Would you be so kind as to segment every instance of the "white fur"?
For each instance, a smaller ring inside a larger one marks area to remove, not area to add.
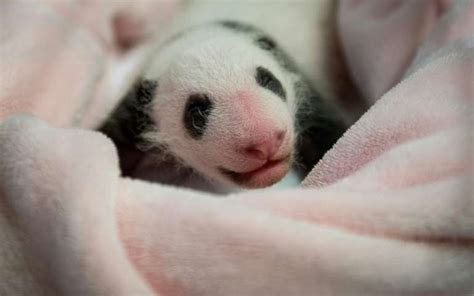
[[[274,130],[288,131],[275,158],[293,155],[296,138],[294,124],[297,105],[293,87],[296,77],[281,66],[271,53],[258,47],[248,34],[235,32],[227,28],[209,23],[218,20],[238,20],[255,25],[267,31],[282,47],[297,52],[297,63],[304,66],[305,72],[315,78],[321,77],[314,72],[318,67],[316,60],[321,53],[313,47],[320,43],[321,34],[314,28],[315,22],[321,17],[319,13],[302,14],[308,16],[302,26],[287,26],[292,23],[297,24],[302,12],[313,11],[314,5],[309,2],[270,4],[255,3],[251,5],[247,3],[237,4],[212,2],[198,2],[188,6],[170,29],[164,44],[160,44],[155,57],[150,63],[143,78],[157,80],[159,85],[151,109],[151,116],[157,128],[144,136],[158,145],[167,147],[169,151],[186,165],[192,167],[209,179],[234,184],[217,169],[222,168],[241,173],[251,171],[263,165],[266,161],[251,159],[235,151],[241,146],[270,137]],[[188,97],[195,93],[209,94],[215,105],[202,140],[195,140],[188,136],[183,124],[183,114]],[[256,70],[259,65],[270,70],[281,83],[286,92],[286,102],[272,92],[258,85],[255,78]],[[273,184],[275,177],[258,181],[255,187],[263,187]],[[176,39],[167,43],[168,38],[173,38],[173,34],[182,34]],[[270,11],[273,17],[261,17]],[[325,2],[320,2],[318,6],[325,7]]]
[[[263,125],[287,131],[287,136],[277,156],[282,157],[292,152],[295,140],[294,127],[294,118],[296,107],[293,85],[293,77],[287,73],[269,53],[256,46],[250,37],[219,26],[211,26],[193,31],[173,43],[164,47],[150,66],[144,78],[158,80],[159,85],[152,109],[152,117],[157,125],[157,131],[148,134],[147,138],[166,146],[185,163],[211,178],[229,182],[216,168],[222,167],[239,172],[250,171],[262,165],[263,161],[250,161],[241,154],[235,152],[236,147],[252,141]],[[209,123],[202,139],[196,140],[189,137],[183,125],[183,113],[188,97],[194,93],[208,93],[214,102],[215,107],[209,119]],[[258,85],[255,78],[257,66],[262,66],[270,70],[281,82],[287,93],[286,102],[270,91]],[[258,135],[264,137],[268,134],[265,130]],[[246,102],[242,103],[241,96],[247,96]]]
[[[284,50],[291,54],[300,68],[324,95],[329,95],[331,91],[328,86],[325,64],[325,60],[331,55],[331,51],[328,47],[327,31],[330,26],[330,18],[332,17],[334,1],[328,0],[280,0],[276,1],[260,0],[240,0],[236,1],[222,0],[193,0],[186,4],[166,31],[160,34],[164,40],[177,33],[190,28],[217,20],[236,20],[257,26],[272,36]]]

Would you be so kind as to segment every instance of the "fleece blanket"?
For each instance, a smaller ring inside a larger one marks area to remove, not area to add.
[[[299,189],[245,192],[222,198],[208,194],[121,177],[115,148],[110,140],[91,129],[100,122],[146,59],[147,51],[138,47],[172,16],[180,3],[172,1],[110,1],[85,3],[81,1],[0,1],[0,234],[0,295],[472,295],[474,291],[473,97],[474,57],[474,1],[449,1],[349,0],[341,2],[338,12],[339,33],[351,74],[371,107],[347,132],[316,166]]]

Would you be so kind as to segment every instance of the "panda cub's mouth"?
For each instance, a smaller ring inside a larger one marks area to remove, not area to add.
[[[291,155],[275,160],[269,160],[264,164],[258,168],[247,172],[237,172],[233,171],[223,168],[219,168],[220,172],[224,175],[230,179],[235,183],[243,187],[252,188],[261,188],[273,185],[279,181],[285,176],[288,171],[290,167],[291,159]]]

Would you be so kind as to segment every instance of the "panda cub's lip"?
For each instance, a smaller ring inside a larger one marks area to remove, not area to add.
[[[248,172],[237,172],[229,170],[223,168],[219,168],[222,174],[228,177],[234,182],[242,186],[255,188],[260,187],[264,187],[269,186],[279,181],[287,171],[289,166],[291,155],[275,160],[270,160],[258,168]],[[256,183],[252,181],[260,176],[265,174],[269,174],[272,176],[268,176],[265,181]]]

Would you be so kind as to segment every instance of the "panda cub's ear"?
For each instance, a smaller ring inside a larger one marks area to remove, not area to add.
[[[128,122],[127,132],[134,140],[134,142],[142,142],[141,136],[153,123],[149,115],[149,108],[157,89],[158,85],[157,80],[139,79],[124,100],[123,105],[124,110],[123,111],[127,117],[125,122]]]
[[[271,38],[267,36],[261,36],[256,39],[256,41],[257,45],[262,49],[270,51],[276,48],[277,46],[275,41]]]
[[[120,102],[118,106],[113,112],[109,118],[102,126],[100,130],[116,142],[135,144],[139,144],[143,142],[142,134],[153,126],[153,122],[149,115],[150,105],[156,93],[158,86],[157,80],[139,79]]]
[[[135,142],[140,142],[144,139],[141,138],[142,134],[150,128],[153,124],[149,114],[150,105],[156,93],[158,83],[156,80],[140,79],[125,99],[124,106],[128,109],[124,111],[129,115],[128,122],[129,120],[130,125],[128,129]]]

